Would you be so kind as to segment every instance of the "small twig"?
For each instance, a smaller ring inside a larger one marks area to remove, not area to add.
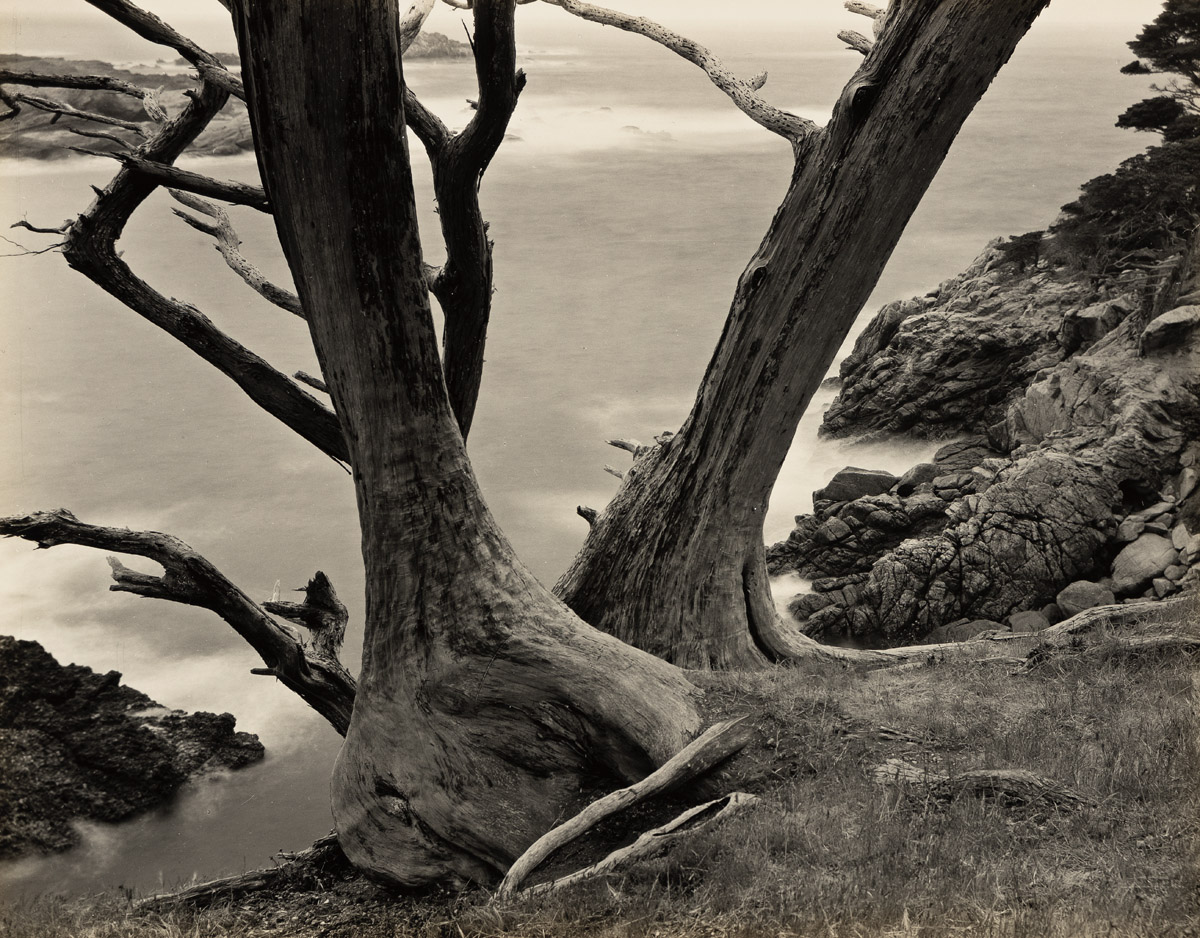
[[[298,371],[293,374],[293,378],[298,381],[326,394],[330,393],[326,381],[309,374],[303,371]]]

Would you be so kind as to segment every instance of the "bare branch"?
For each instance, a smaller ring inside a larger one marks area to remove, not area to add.
[[[245,103],[246,99],[244,86],[241,80],[229,72],[224,66],[201,63],[197,68],[199,74],[202,79],[222,89]]]
[[[882,31],[887,15],[887,10],[859,0],[846,0],[844,6],[850,12],[865,16],[873,20],[873,34],[877,39]]]
[[[140,124],[98,113],[79,109],[65,102],[56,101],[52,99],[26,93],[16,93],[9,96],[12,102],[27,104],[37,109],[64,117],[69,117],[117,127],[130,131],[144,138],[146,134]]]
[[[107,154],[160,183],[176,189],[235,204],[244,205],[265,213],[271,213],[271,208],[265,192],[261,187],[230,180],[219,180],[164,163],[146,159],[131,153]]]
[[[112,91],[140,99],[150,92],[149,89],[143,88],[121,79],[106,76],[41,74],[0,69],[0,84],[13,84],[31,87],[51,87],[68,89]]]
[[[612,872],[633,862],[659,856],[680,840],[711,830],[736,814],[757,803],[759,797],[741,792],[735,792],[726,796],[688,809],[667,823],[643,833],[631,844],[614,851],[598,863],[549,882],[535,885],[521,891],[523,895],[533,896],[553,891]]]
[[[349,617],[347,609],[339,600],[334,589],[327,576],[318,570],[306,587],[299,591],[305,593],[304,603],[272,601],[264,602],[263,606],[267,611],[303,626],[311,632],[313,652],[329,660],[337,663]]]
[[[598,513],[596,509],[581,505],[576,507],[577,514],[585,520],[590,526],[594,525],[598,517]]]
[[[624,472],[606,463],[603,467],[604,471],[620,480],[623,480],[625,476]]]
[[[145,557],[163,566],[163,576],[139,573],[110,558],[114,583],[110,589],[206,608],[220,616],[254,648],[272,672],[343,734],[348,728],[356,684],[335,658],[308,654],[294,636],[187,544],[169,535],[85,524],[64,508],[27,515],[0,518],[0,535],[27,539],[43,549],[67,543]]]
[[[869,54],[875,44],[872,41],[857,31],[851,30],[842,30],[837,33],[837,38],[846,43],[852,51],[856,51],[865,56]]]
[[[48,234],[64,234],[69,228],[71,224],[69,220],[65,222],[59,227],[43,227],[35,226],[23,219],[11,224],[9,228],[23,228],[35,233]]]
[[[1003,804],[1029,806],[1044,806],[1062,809],[1074,808],[1095,803],[1065,786],[1023,769],[980,769],[949,775],[899,759],[892,758],[874,769],[873,778],[880,784],[907,784],[919,786],[921,796],[947,801],[967,794],[994,799]]]
[[[606,442],[611,446],[628,452],[636,458],[646,453],[652,448],[636,440],[628,439],[611,439]]]
[[[107,133],[102,131],[91,131],[73,127],[67,128],[69,132],[79,136],[91,139],[100,139],[109,141],[118,145],[124,150],[132,149],[134,145],[128,141],[118,137],[114,134]],[[113,154],[103,153],[97,151],[95,155],[111,156]]]
[[[408,50],[422,29],[427,18],[436,4],[437,0],[413,0],[407,11],[401,14],[400,21],[400,46],[402,54]]]
[[[422,104],[414,93],[406,86],[404,90],[404,106],[406,123],[422,143],[431,159],[435,159],[451,138],[452,134],[442,121]]]
[[[765,75],[748,81],[737,78],[710,50],[646,18],[633,16],[575,0],[543,0],[581,18],[638,34],[659,43],[702,69],[717,88],[727,95],[739,109],[761,126],[789,140],[797,152],[807,139],[818,132],[818,126],[813,122],[770,105],[756,93],[765,81]]]
[[[297,371],[293,376],[294,379],[324,393],[328,394],[329,390],[326,382],[303,371]]]
[[[129,218],[158,185],[157,181],[127,165],[103,190],[97,190],[97,200],[73,223],[62,251],[69,264],[139,315],[158,326],[235,381],[257,404],[331,457],[344,462],[349,458],[339,422],[331,409],[219,329],[193,306],[163,296],[134,274],[115,247]],[[228,93],[213,83],[204,82],[180,115],[162,125],[154,137],[141,147],[137,156],[152,163],[170,164],[190,145],[227,101]],[[220,67],[216,59],[157,19],[123,0],[88,0],[146,38],[171,46],[196,66]]]
[[[558,849],[581,836],[604,819],[648,798],[670,790],[697,777],[744,748],[756,732],[742,717],[712,726],[652,773],[633,785],[612,792],[589,805],[569,820],[549,831],[532,844],[511,866],[497,890],[497,898],[510,897],[529,874]]]
[[[240,250],[241,243],[226,212],[214,203],[170,188],[169,193],[179,202],[214,219],[212,223],[205,222],[176,209],[173,213],[192,227],[214,238],[217,250],[230,268],[252,289],[269,302],[303,319],[304,313],[300,300],[295,294],[267,280],[261,272],[243,256]]]

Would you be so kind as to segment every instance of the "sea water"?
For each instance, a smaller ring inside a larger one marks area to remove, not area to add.
[[[790,178],[790,148],[740,115],[694,68],[636,37],[549,30],[521,55],[529,80],[506,141],[483,180],[482,201],[495,243],[496,293],[482,393],[468,449],[489,503],[523,560],[548,584],[564,570],[587,530],[575,506],[603,507],[617,485],[601,468],[628,458],[603,442],[613,437],[649,438],[682,422],[719,333],[737,277],[764,232]],[[67,506],[85,521],[170,532],[194,546],[255,598],[301,587],[317,568],[327,572],[359,624],[362,610],[362,577],[353,494],[347,473],[262,412],[214,370],[47,254],[0,259],[4,301],[0,325],[0,513]],[[71,546],[35,553],[27,542],[0,543],[2,631],[41,642],[62,661],[124,672],[126,681],[170,707],[232,712],[267,745],[268,759],[251,769],[188,785],[171,806],[119,826],[83,825],[84,846],[67,854],[0,865],[5,892],[83,891],[120,884],[146,891],[264,865],[275,850],[301,848],[330,829],[327,774],[340,739],[290,692],[248,670],[261,662],[228,627],[208,612],[108,591],[108,569],[100,553]],[[1157,7],[1132,2],[1124,21],[1081,30],[1054,23],[1036,27],[970,120],[897,249],[859,327],[881,302],[927,291],[965,266],[992,237],[1046,227],[1081,182],[1137,151],[1147,140],[1112,128],[1116,113],[1145,94],[1146,82],[1116,72],[1131,57],[1123,44]],[[166,294],[197,305],[220,326],[287,372],[317,369],[303,322],[261,301],[227,271],[209,241],[171,216],[171,199],[160,191],[138,212],[120,245],[134,269]],[[730,64],[746,75],[767,67],[769,100],[822,121],[857,61],[830,36],[787,26],[764,38],[751,29],[730,34]],[[811,492],[846,464],[900,471],[932,453],[931,445],[900,440],[863,445],[817,440],[820,415],[834,392],[822,389],[801,425],[765,520],[768,543],[786,536],[794,514],[811,510]],[[114,170],[109,161],[81,160],[0,164],[1,218],[53,225],[78,213]],[[472,71],[466,62],[421,62],[408,66],[410,84],[454,128],[471,119]],[[95,47],[97,31],[65,19],[54,32],[23,31],[21,50],[148,62],[165,53],[147,46]],[[278,283],[289,281],[268,219],[248,209],[232,210],[247,256]],[[440,257],[428,170],[414,145],[422,229],[431,262]],[[214,176],[255,180],[252,158],[194,158],[185,165]],[[352,625],[345,660],[355,666],[362,636]],[[52,242],[19,230],[9,236],[30,248]]]

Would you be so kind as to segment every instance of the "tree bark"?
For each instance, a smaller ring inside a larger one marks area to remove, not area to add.
[[[239,0],[235,14],[247,96],[262,178],[350,455],[361,526],[366,588],[364,655],[353,715],[332,779],[332,804],[339,842],[353,864],[376,876],[401,885],[496,881],[527,846],[596,790],[639,779],[680,749],[700,729],[695,690],[676,669],[586,626],[521,566],[482,500],[448,396],[429,307],[404,130],[403,83],[395,0]],[[476,6],[511,23],[515,0],[477,0]]]
[[[802,653],[812,646],[787,630],[775,612],[764,562],[762,525],[770,493],[804,412],[963,122],[1047,0],[986,4],[971,0],[893,3],[876,42],[842,94],[829,125],[800,158],[789,190],[756,254],[741,276],[724,330],[690,414],[679,433],[637,459],[612,502],[594,521],[583,549],[555,589],[581,617],[609,633],[678,664],[693,668],[746,668]]]

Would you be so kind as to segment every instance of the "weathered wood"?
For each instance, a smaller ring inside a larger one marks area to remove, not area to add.
[[[331,834],[316,841],[302,852],[276,854],[283,864],[274,867],[250,871],[193,885],[172,893],[149,896],[136,902],[137,909],[161,911],[181,907],[204,908],[217,903],[226,902],[264,891],[276,889],[281,882],[294,880],[297,870],[315,869],[346,862],[337,842],[335,835]]]
[[[303,603],[272,601],[263,602],[264,610],[306,627],[312,637],[312,651],[329,660],[338,661],[349,617],[347,608],[339,599],[328,577],[321,571],[317,571],[304,588],[305,598]]]
[[[920,786],[923,794],[938,800],[949,800],[966,795],[991,798],[1008,805],[1034,806],[1039,804],[1065,810],[1095,803],[1094,801],[1058,783],[1023,769],[979,769],[948,775],[898,759],[890,759],[873,770],[873,779],[882,784],[906,784]]]
[[[252,289],[266,300],[300,318],[304,319],[304,311],[299,299],[295,294],[267,280],[260,270],[248,261],[240,250],[241,242],[226,212],[212,202],[178,190],[170,189],[171,196],[187,207],[200,212],[213,219],[210,224],[173,208],[174,214],[190,226],[212,237],[216,243],[215,247],[229,268]]]
[[[718,89],[728,96],[739,109],[762,127],[783,137],[791,143],[795,152],[799,153],[808,139],[818,132],[814,122],[770,105],[757,93],[767,78],[764,72],[748,82],[737,78],[720,59],[705,47],[645,17],[633,16],[578,0],[544,0],[580,18],[644,36],[662,45],[700,68]]]
[[[689,809],[666,824],[643,833],[632,844],[614,851],[598,863],[548,882],[521,889],[521,894],[531,896],[552,892],[615,871],[632,863],[660,856],[681,840],[713,829],[735,815],[756,804],[759,800],[756,796],[740,792],[736,792]]]
[[[146,557],[163,566],[163,576],[135,572],[113,558],[109,558],[114,584],[110,589],[206,608],[220,616],[257,651],[274,676],[304,700],[344,735],[348,727],[356,690],[354,680],[336,660],[308,654],[290,630],[284,628],[201,555],[179,539],[156,532],[143,532],[85,524],[64,509],[0,518],[0,535],[33,541],[39,549],[72,544]]]
[[[615,791],[594,802],[572,818],[544,834],[527,849],[508,870],[497,891],[497,897],[504,898],[512,895],[532,872],[553,853],[584,834],[605,819],[646,799],[670,790],[702,774],[745,747],[755,733],[743,717],[714,725],[648,776],[635,784]]]

